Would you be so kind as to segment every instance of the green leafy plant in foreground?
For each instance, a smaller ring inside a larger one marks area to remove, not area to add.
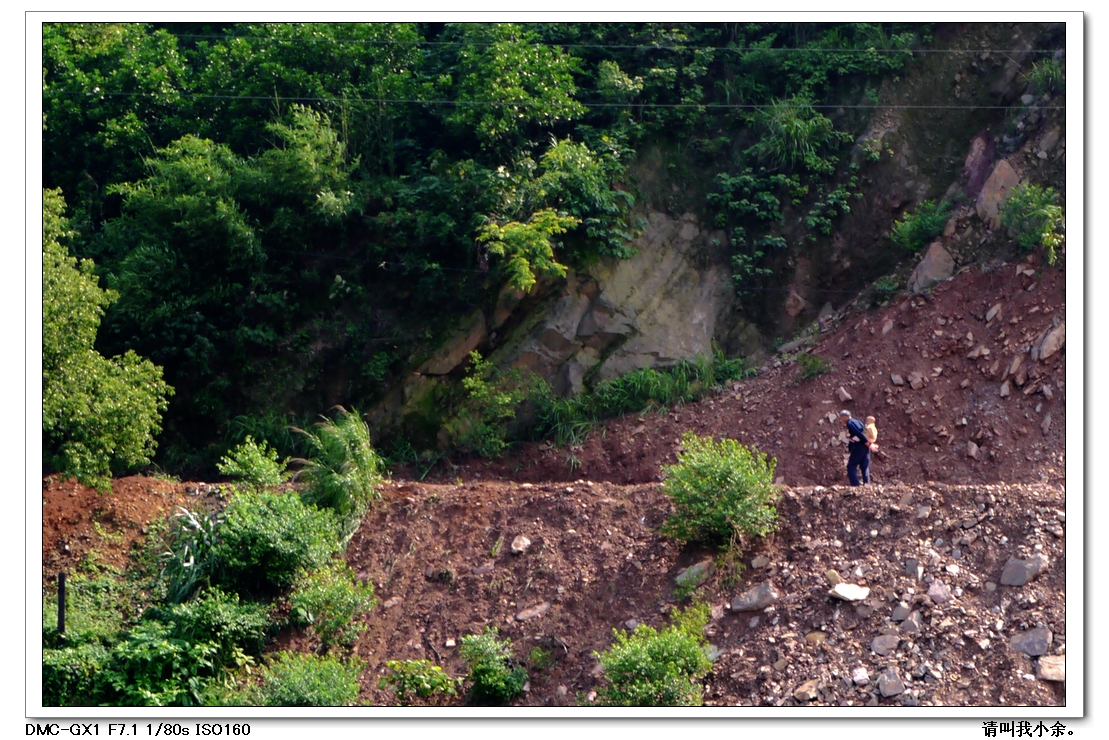
[[[1052,188],[1023,183],[1012,190],[1002,206],[1000,215],[1002,225],[1016,232],[1018,243],[1023,249],[1030,251],[1038,247],[1044,248],[1048,264],[1055,265],[1059,251],[1065,242],[1064,231],[1065,221],[1062,207],[1058,205],[1059,194]]]
[[[326,648],[334,644],[350,644],[366,626],[359,622],[360,618],[371,610],[376,603],[372,584],[358,582],[349,566],[342,562],[333,562],[328,566],[302,577],[295,586],[290,598],[293,620],[302,624],[310,625]]]
[[[244,491],[236,494],[224,512],[225,519],[219,531],[219,537],[214,549],[215,582],[242,593],[256,593],[274,591],[290,587],[301,573],[320,567],[339,549],[336,520],[332,513],[306,504],[295,494]]]
[[[830,372],[832,368],[830,363],[817,355],[805,352],[798,354],[796,360],[801,372],[798,377],[798,382],[811,379]]]
[[[664,490],[675,505],[675,512],[664,524],[661,531],[664,535],[683,540],[719,545],[735,543],[739,538],[766,535],[776,527],[777,513],[774,503],[778,495],[773,479],[776,460],[729,438],[718,442],[686,432],[683,436],[677,464],[664,466]]]
[[[709,605],[696,604],[683,611],[675,608],[670,626],[660,631],[646,625],[638,625],[632,633],[614,629],[614,644],[603,653],[595,653],[604,671],[606,685],[597,692],[597,703],[603,706],[702,706],[703,690],[699,682],[711,668],[703,632],[709,617]]]
[[[311,450],[307,459],[297,461],[304,466],[296,477],[305,479],[307,486],[300,494],[305,503],[333,511],[339,517],[341,538],[345,541],[353,535],[370,506],[380,498],[378,487],[383,480],[383,462],[372,446],[368,426],[356,410],[348,411],[339,406],[336,418],[315,424],[313,432],[302,431]]]
[[[912,213],[906,214],[894,224],[891,234],[891,238],[894,244],[907,251],[917,251],[931,239],[941,234],[946,225],[951,213],[951,204],[944,202],[936,203],[930,200],[922,202]]]
[[[395,693],[398,701],[402,706],[408,704],[412,695],[425,699],[438,694],[454,696],[461,682],[460,678],[453,678],[446,674],[441,667],[425,659],[400,661],[392,660],[386,662],[387,672],[379,681],[379,689],[392,689]]]
[[[288,458],[279,462],[277,449],[272,448],[265,439],[260,443],[255,442],[251,435],[247,435],[244,442],[222,457],[217,467],[221,474],[243,481],[259,489],[276,488],[289,478],[286,469]]]
[[[356,701],[359,689],[358,678],[364,665],[358,658],[342,662],[334,657],[282,652],[275,655],[263,669],[259,683],[249,693],[252,703],[259,706],[282,707],[310,707],[352,706]]]
[[[481,634],[464,636],[461,640],[460,653],[469,668],[469,678],[471,682],[471,697],[474,703],[483,706],[505,704],[521,692],[527,679],[527,672],[520,666],[515,664],[509,641],[498,639],[496,627],[491,627]]]

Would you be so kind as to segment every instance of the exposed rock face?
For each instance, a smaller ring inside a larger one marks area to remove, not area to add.
[[[661,213],[650,213],[648,229],[637,243],[633,258],[599,264],[589,276],[570,276],[566,289],[538,324],[521,328],[506,347],[501,361],[527,367],[551,379],[556,391],[581,392],[584,376],[604,358],[595,376],[598,381],[622,376],[641,367],[664,366],[710,353],[720,317],[731,307],[733,296],[730,272],[722,265],[697,264],[712,239],[723,240],[723,234],[703,232],[695,215],[687,213],[676,219]]]
[[[932,285],[953,275],[955,266],[954,260],[938,240],[931,244],[924,257],[914,270],[908,281],[908,287],[915,293],[920,293]]]
[[[978,215],[981,219],[989,224],[990,228],[997,229],[1000,225],[1000,210],[1001,206],[1007,198],[1010,191],[1020,183],[1020,177],[1007,160],[1001,160],[995,166],[993,171],[985,183],[978,197],[976,206]]]

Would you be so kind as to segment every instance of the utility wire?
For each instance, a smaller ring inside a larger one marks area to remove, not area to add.
[[[694,108],[728,110],[755,110],[773,107],[825,109],[950,110],[1006,110],[1022,106],[1014,105],[902,105],[866,104],[848,104],[774,105],[767,103],[606,103],[572,101],[589,108],[634,108],[687,109]],[[342,98],[310,96],[281,96],[223,95],[192,93],[176,93],[177,98],[256,101],[310,102],[340,104],[358,103],[373,104],[406,104],[481,107],[522,107],[546,105],[546,101],[536,100],[504,101],[469,101],[438,99],[360,98]],[[48,96],[114,97],[133,98],[154,96],[148,93],[128,92],[112,93],[100,91],[51,91],[43,93]],[[1065,110],[1067,106],[1037,106],[1041,110]]]
[[[741,46],[692,46],[673,44],[603,44],[568,42],[524,42],[526,46],[557,48],[634,50],[639,51],[703,51],[743,53],[760,51],[775,53],[925,53],[976,54],[988,53],[1005,54],[1032,53],[1038,54],[1056,53],[1065,49],[937,49],[915,48],[832,48]],[[248,35],[222,35],[170,34],[178,39],[201,40],[249,40],[292,43],[325,43],[413,47],[427,46],[432,47],[457,46],[490,47],[506,42],[455,41],[436,41],[426,40],[412,41],[377,39],[347,39],[320,37],[283,37]]]

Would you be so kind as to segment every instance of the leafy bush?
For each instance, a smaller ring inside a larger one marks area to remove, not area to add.
[[[218,647],[212,661],[214,667],[237,667],[249,663],[247,656],[258,656],[273,625],[269,616],[269,608],[264,604],[240,601],[239,596],[215,588],[204,592],[189,602],[148,609],[144,616],[163,622],[170,627],[174,637],[192,642],[212,643]]]
[[[350,706],[355,703],[359,689],[358,678],[364,665],[358,658],[343,662],[334,657],[282,652],[275,655],[269,664],[262,671],[260,683],[250,694],[255,705],[274,707],[293,707],[310,706],[317,707]]]
[[[245,491],[234,496],[224,513],[225,517],[213,554],[217,570],[214,581],[241,593],[252,593],[284,589],[292,585],[300,573],[321,566],[339,547],[335,517],[330,513],[306,504],[296,495]]]
[[[44,463],[77,478],[81,482],[107,491],[111,473],[149,463],[172,388],[162,380],[162,369],[130,351],[108,360],[93,348],[105,308],[118,298],[116,293],[100,289],[92,261],[72,258],[62,242],[73,235],[63,214],[66,205],[59,191],[43,190],[43,298],[42,355]]]
[[[773,483],[776,460],[731,439],[724,439],[719,442],[687,432],[682,437],[683,448],[678,454],[678,464],[664,466],[664,490],[676,506],[676,511],[662,527],[663,534],[683,540],[727,545],[742,536],[764,536],[775,528],[777,514],[774,503],[778,495]]]
[[[357,621],[376,604],[372,583],[359,583],[347,563],[335,562],[326,567],[302,577],[297,583],[290,597],[293,619],[302,624],[310,625],[326,647],[335,644],[350,644],[366,626]]]
[[[470,352],[471,368],[462,383],[466,398],[457,416],[447,424],[448,429],[461,448],[488,458],[498,458],[507,448],[508,424],[516,418],[517,409],[532,391],[532,382],[517,369],[502,372],[497,370],[477,352]]]
[[[457,694],[457,688],[461,683],[461,679],[453,678],[446,674],[440,666],[434,665],[425,659],[400,661],[392,660],[386,662],[388,672],[379,680],[379,688],[383,689],[390,688],[395,692],[398,702],[403,706],[408,704],[410,695],[427,698],[437,694],[443,694],[453,696]]]
[[[894,244],[907,251],[917,251],[932,239],[942,233],[950,216],[952,205],[942,201],[938,204],[930,200],[921,203],[913,213],[907,213],[894,224],[891,237]]]
[[[1023,183],[1012,190],[1001,208],[1001,224],[1016,232],[1019,245],[1026,250],[1044,247],[1048,264],[1053,265],[1057,262],[1057,251],[1064,243],[1065,220],[1062,207],[1058,205],[1059,195],[1053,188]]]
[[[460,652],[469,669],[469,678],[471,682],[471,699],[478,705],[485,706],[505,704],[522,691],[528,673],[520,666],[515,664],[509,641],[498,639],[496,627],[490,627],[482,634],[465,636],[461,639]]]
[[[702,687],[697,683],[711,668],[702,631],[709,620],[708,604],[700,604],[683,611],[676,610],[670,627],[660,631],[645,625],[638,625],[632,633],[614,630],[615,643],[603,653],[595,653],[602,666],[607,685],[598,691],[597,703],[604,706],[699,706],[703,704]]]
[[[98,642],[85,642],[71,647],[43,649],[42,668],[42,696],[43,706],[95,706],[101,703],[101,697],[105,691],[104,672],[112,659],[108,648]]]
[[[221,474],[243,481],[259,489],[275,488],[288,479],[286,468],[289,459],[278,462],[278,451],[270,446],[264,439],[260,444],[256,443],[251,435],[247,435],[244,442],[231,450],[227,456],[223,456],[217,467]]]
[[[164,599],[170,603],[183,602],[192,596],[197,589],[210,582],[219,567],[218,543],[224,518],[222,514],[205,511],[192,511],[179,506],[171,521],[163,548],[158,556],[161,563],[160,577],[165,590]]]
[[[891,274],[881,277],[872,284],[872,291],[871,305],[878,305],[888,301],[902,289],[904,285],[896,275]]]
[[[813,108],[810,100],[799,96],[791,99],[780,99],[757,111],[754,116],[755,125],[761,129],[762,134],[748,152],[761,161],[782,169],[796,169],[803,165],[807,170],[828,175],[834,170],[834,159],[827,159],[824,155],[839,144],[851,138],[847,133],[836,131],[831,121]]]
[[[306,480],[308,486],[301,493],[301,498],[308,504],[334,511],[340,522],[340,533],[344,541],[354,534],[371,504],[381,498],[377,487],[383,480],[381,460],[371,445],[369,427],[356,411],[349,412],[339,406],[337,417],[332,421],[324,421],[315,425],[315,432],[304,432],[311,450],[307,460],[298,460],[305,465],[298,475]]]
[[[115,573],[108,572],[91,576],[75,573],[67,579],[66,597],[65,638],[63,643],[57,631],[57,594],[52,591],[43,597],[43,622],[42,626],[44,647],[62,647],[97,642],[109,645],[117,640],[128,622],[141,608],[141,598],[133,585],[119,579]]]
[[[799,375],[799,380],[808,380],[827,373],[831,371],[831,364],[827,361],[817,355],[805,352],[798,354],[796,359],[801,371]]]
[[[201,691],[217,670],[214,664],[220,648],[215,642],[205,641],[194,642],[175,636],[173,627],[154,620],[144,620],[131,629],[112,651],[110,665],[105,668],[104,679],[111,688],[112,698],[110,703],[123,706],[185,706],[201,704]]]

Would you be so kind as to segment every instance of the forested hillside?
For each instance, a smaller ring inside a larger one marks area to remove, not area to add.
[[[70,247],[109,293],[94,349],[107,358],[133,352],[161,367],[171,389],[153,459],[166,470],[212,472],[217,458],[248,435],[269,440],[286,455],[305,452],[286,425],[305,426],[335,404],[367,410],[402,385],[468,313],[496,313],[506,292],[532,301],[556,288],[565,272],[631,256],[651,210],[694,213],[715,234],[696,261],[726,265],[749,340],[728,347],[731,356],[790,333],[819,306],[782,313],[799,262],[857,261],[833,278],[841,290],[856,290],[888,272],[900,257],[887,235],[897,216],[913,213],[929,191],[875,215],[868,195],[897,164],[887,134],[875,135],[874,112],[895,103],[898,77],[943,58],[926,23],[531,23],[391,23],[161,24],[61,23],[43,28],[43,184],[64,199]],[[999,93],[963,80],[963,97],[984,106],[960,123],[967,136],[997,114],[990,105],[1026,89],[1061,89],[1060,27],[1026,26],[1019,40],[978,34],[972,42],[1021,46],[1018,83]],[[486,449],[467,431],[513,409],[467,411],[459,379],[475,365],[448,365],[453,389],[435,405],[460,409],[416,425],[380,429],[380,440],[401,457],[444,444]],[[963,152],[927,159],[916,180],[946,182]],[[1008,57],[966,54],[984,80]],[[59,462],[67,439],[61,431],[43,436],[49,459]],[[846,246],[836,230],[848,226],[858,234],[887,229]],[[956,27],[944,29],[946,46],[971,44]],[[495,333],[478,347],[486,356],[499,342]],[[114,460],[117,473],[147,457]],[[933,124],[922,109],[916,128]]]
[[[876,142],[860,163],[857,144],[889,80],[918,62],[934,44],[929,26],[904,24],[55,24],[43,28],[44,187],[61,190],[74,236],[68,245],[76,257],[93,260],[101,286],[119,295],[106,309],[96,348],[107,357],[133,351],[159,365],[175,392],[166,412],[156,460],[167,469],[210,470],[218,455],[249,433],[296,452],[285,424],[306,423],[336,403],[367,409],[433,350],[459,316],[492,303],[505,286],[536,295],[571,268],[629,256],[650,201],[682,200],[725,234],[713,257],[730,264],[747,314],[766,325],[774,320],[757,287],[780,283],[796,232],[782,212],[802,220],[805,241],[826,247],[834,226],[860,196],[866,164],[884,156]],[[657,189],[629,177],[629,166],[647,150],[667,153]]]

